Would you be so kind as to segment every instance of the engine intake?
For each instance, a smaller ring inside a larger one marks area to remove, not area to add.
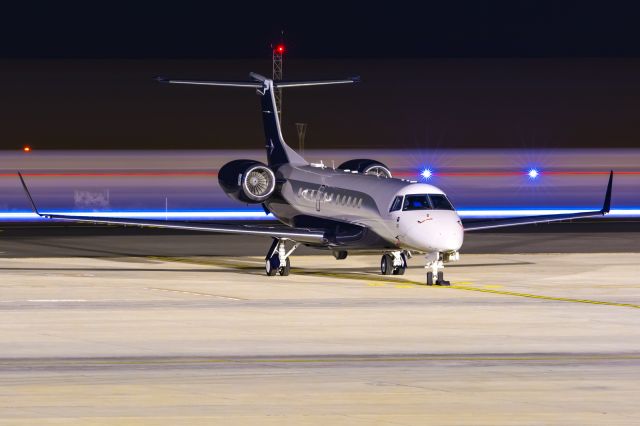
[[[379,161],[368,159],[354,159],[341,164],[337,169],[356,171],[363,174],[372,175],[385,178],[391,178],[392,176],[390,169],[385,165]]]
[[[226,164],[219,170],[218,177],[219,184],[223,190],[230,198],[247,203],[262,203],[274,193],[276,181],[273,171],[266,165],[260,162],[253,160],[235,160]]]

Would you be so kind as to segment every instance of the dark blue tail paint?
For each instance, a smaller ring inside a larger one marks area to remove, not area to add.
[[[277,166],[283,164],[293,163],[299,165],[306,164],[306,161],[288,146],[284,141],[282,135],[273,92],[273,85],[271,80],[265,80],[263,88],[257,91],[261,96],[261,101],[264,131],[265,135],[265,146],[269,166]]]

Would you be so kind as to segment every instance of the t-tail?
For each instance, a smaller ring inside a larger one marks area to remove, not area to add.
[[[261,103],[265,136],[265,147],[269,166],[277,166],[282,164],[303,165],[308,164],[306,160],[285,143],[282,133],[275,100],[274,89],[282,88],[356,83],[360,81],[359,76],[345,79],[314,81],[274,81],[259,74],[250,73],[250,81],[204,81],[157,78],[160,82],[176,84],[184,84],[208,86],[241,87],[247,87],[256,89],[257,94],[261,96]]]

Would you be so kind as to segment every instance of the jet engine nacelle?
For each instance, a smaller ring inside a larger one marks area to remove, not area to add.
[[[368,159],[353,159],[355,160],[350,160],[341,164],[338,168],[344,170],[356,171],[359,173],[378,176],[378,177],[391,178],[392,176],[390,169],[385,165],[379,161]]]
[[[272,170],[266,165],[260,162],[253,160],[234,160],[224,165],[218,172],[218,180],[221,187],[230,198],[247,203],[262,203],[272,195],[275,189],[276,179]]]

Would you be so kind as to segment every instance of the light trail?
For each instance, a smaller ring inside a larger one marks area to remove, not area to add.
[[[97,218],[124,218],[168,220],[275,220],[271,214],[267,215],[264,211],[241,210],[231,211],[212,210],[208,211],[112,211],[106,212],[84,211],[60,211],[43,213],[67,215],[72,216],[93,216]],[[597,209],[598,208],[570,209],[556,209],[548,208],[546,209],[462,209],[457,211],[461,218],[480,218],[519,217],[525,216],[555,214],[568,214]],[[0,221],[50,221],[50,219],[43,218],[32,212],[0,212]],[[634,208],[613,209],[606,217],[640,217],[640,207]]]
[[[179,176],[187,177],[192,176],[198,176],[217,177],[217,170],[202,171],[204,170],[186,171],[159,170],[157,171],[97,171],[75,172],[25,171],[22,176],[39,177],[140,177]],[[473,177],[528,176],[529,171],[493,171],[489,172],[481,171],[467,171],[463,172],[447,171],[429,171],[429,177]],[[610,171],[578,171],[544,170],[539,173],[546,175],[565,175],[569,176],[582,175],[608,175]],[[395,177],[410,178],[419,178],[424,171],[409,171],[400,169],[392,172]],[[614,175],[640,175],[640,171],[628,170],[618,171],[614,169]],[[0,177],[17,177],[17,173],[13,172],[1,172]]]

